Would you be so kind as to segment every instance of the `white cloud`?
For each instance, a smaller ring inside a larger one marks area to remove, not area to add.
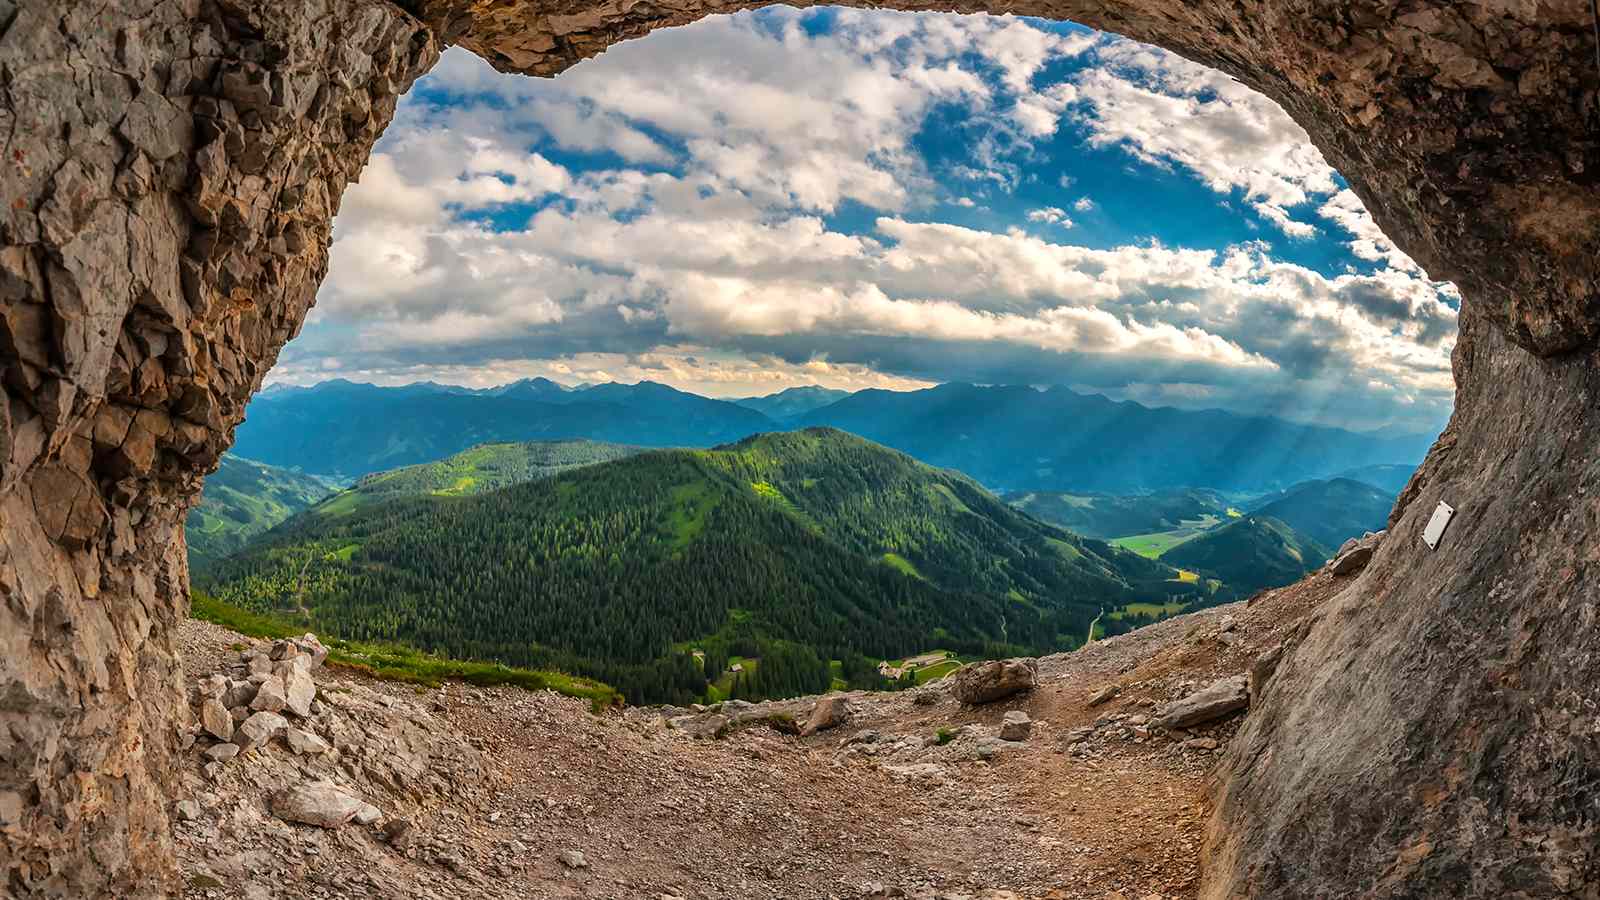
[[[316,317],[343,330],[322,342],[291,345],[285,371],[327,374],[307,354],[338,352],[341,371],[462,380],[473,370],[499,380],[572,368],[574,381],[649,378],[702,386],[803,383],[808,379],[907,384],[948,377],[1035,382],[1071,380],[1124,396],[1246,407],[1269,392],[1364,391],[1392,408],[1446,403],[1455,317],[1448,288],[1433,284],[1394,247],[1281,109],[1222,75],[1125,41],[1043,31],[1019,20],[839,11],[832,32],[808,33],[794,11],[717,18],[620,45],[553,81],[495,76],[479,60],[452,49],[430,79],[430,89],[493,95],[449,104],[409,98],[338,217],[332,263]],[[943,198],[988,223],[1012,201],[1000,191],[1042,190],[1022,221],[1066,229],[1098,206],[1069,173],[1022,182],[1034,142],[1077,115],[1095,146],[1123,148],[1133,159],[1193,174],[1221,195],[1237,190],[1258,213],[1291,238],[1318,239],[1316,222],[1334,225],[1373,273],[1324,274],[1274,259],[1264,243],[1213,251],[1152,243],[1108,245],[1094,233],[1064,244],[1000,225],[996,231],[925,220]],[[916,148],[919,131],[951,109],[970,127],[966,161],[929,164]],[[1085,59],[1093,46],[1100,61],[1055,84],[1036,83],[1053,60]],[[870,225],[841,230],[829,217],[852,203],[877,212]],[[1351,387],[1352,370],[1386,388]]]
[[[1058,225],[1064,228],[1071,228],[1074,224],[1064,211],[1057,207],[1045,207],[1028,211],[1026,217],[1028,221],[1037,223]]]
[[[1294,219],[1290,209],[1337,190],[1333,170],[1310,142],[1305,132],[1275,103],[1220,72],[1200,66],[1168,52],[1122,40],[1113,40],[1099,47],[1099,56],[1106,65],[1085,70],[1076,82],[1082,102],[1081,122],[1088,128],[1092,146],[1118,146],[1147,163],[1187,168],[1218,192],[1240,191],[1252,208],[1295,238],[1314,235],[1315,226]]]
[[[1360,259],[1384,263],[1389,267],[1402,272],[1421,273],[1421,269],[1408,255],[1401,251],[1386,237],[1353,191],[1345,189],[1335,194],[1317,210],[1320,215],[1338,225],[1354,237],[1349,245],[1353,254]]]

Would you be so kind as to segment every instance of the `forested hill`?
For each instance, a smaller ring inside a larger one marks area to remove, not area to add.
[[[828,661],[837,659],[846,681],[870,672],[874,661],[937,648],[986,655],[1041,652],[1075,645],[1099,609],[1167,593],[1173,569],[1095,541],[1082,539],[1014,510],[964,476],[919,464],[907,456],[830,428],[755,437],[711,451],[653,451],[476,496],[405,496],[333,516],[306,514],[289,521],[214,569],[205,584],[224,599],[263,611],[306,610],[310,626],[353,639],[397,640],[463,657],[491,658],[538,668],[563,668],[617,685],[635,702],[699,697],[731,656],[760,657],[752,677],[734,687],[754,696],[817,691],[834,683]],[[704,669],[689,651],[704,650]]]
[[[1319,568],[1331,555],[1330,551],[1278,519],[1264,515],[1250,515],[1213,530],[1163,553],[1162,560],[1224,581],[1233,597],[1245,597],[1259,589],[1290,584]]]
[[[408,466],[363,477],[351,490],[365,501],[411,494],[435,494],[458,495],[481,493],[554,475],[577,467],[623,458],[641,452],[641,448],[596,441],[577,440],[482,444],[435,462]]]
[[[242,458],[230,453],[223,456],[218,470],[206,478],[200,502],[189,511],[185,528],[190,566],[200,568],[239,549],[245,542],[315,503],[333,491],[333,486],[316,477]]]

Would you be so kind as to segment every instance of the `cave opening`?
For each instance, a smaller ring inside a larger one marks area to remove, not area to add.
[[[1020,7],[1014,12],[1087,22],[1216,66],[1278,101],[1335,167],[1396,248],[1463,295],[1451,371],[1458,390],[1453,417],[1391,515],[1393,539],[1286,656],[1264,705],[1253,712],[1222,765],[1207,856],[1207,896],[1347,893],[1360,896],[1549,894],[1595,883],[1600,870],[1580,845],[1597,820],[1580,799],[1600,778],[1600,760],[1586,738],[1598,688],[1568,677],[1594,668],[1594,600],[1594,361],[1600,208],[1589,174],[1600,162],[1591,132],[1598,86],[1582,60],[1592,41],[1588,4],[1386,4],[1162,3],[1133,1]],[[256,9],[229,2],[160,5],[135,27],[33,0],[3,10],[3,107],[12,123],[4,243],[4,406],[0,408],[3,624],[6,742],[0,761],[0,828],[8,886],[25,895],[159,895],[172,871],[164,800],[179,697],[171,632],[187,596],[180,521],[284,343],[299,330],[324,273],[333,212],[410,84],[452,43],[507,69],[549,76],[626,38],[700,18],[711,9],[581,8],[563,15],[514,3],[484,9],[443,0],[407,4],[338,0]],[[1437,550],[1418,537],[1439,500],[1457,511]],[[77,65],[121,75],[84,84],[71,75]]]

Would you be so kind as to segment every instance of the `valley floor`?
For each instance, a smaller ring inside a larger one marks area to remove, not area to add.
[[[1142,724],[1154,706],[1241,671],[1346,582],[1324,574],[1245,603],[1184,616],[1040,661],[1040,686],[1030,694],[975,708],[961,706],[938,684],[894,694],[851,694],[851,722],[804,740],[755,725],[699,740],[649,707],[595,715],[581,702],[553,694],[449,685],[435,691],[373,681],[344,670],[318,670],[319,708],[302,726],[327,738],[331,751],[298,755],[277,744],[207,765],[202,738],[184,756],[184,802],[175,826],[188,897],[569,898],[809,898],[878,896],[1004,898],[1188,898],[1196,895],[1207,774],[1237,723],[1191,733],[1151,732]],[[384,813],[378,823],[330,829],[285,823],[269,813],[268,795],[283,787],[320,779],[359,793]],[[181,638],[191,681],[213,674],[254,642],[208,623],[190,621]],[[1025,710],[1034,722],[1026,742],[995,742],[1004,713]],[[1111,683],[1123,688],[1110,702],[1091,708],[1087,699]],[[812,701],[771,704],[804,720]],[[402,819],[414,827],[390,842],[382,826]],[[845,743],[865,729],[879,733],[871,743]]]

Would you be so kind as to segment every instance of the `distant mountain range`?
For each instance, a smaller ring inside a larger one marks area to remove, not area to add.
[[[970,479],[835,429],[760,435],[713,450],[656,450],[573,468],[540,479],[524,445],[479,449],[452,460],[371,478],[295,516],[204,573],[200,582],[221,599],[262,612],[308,617],[305,624],[349,639],[398,640],[451,654],[582,673],[618,686],[633,700],[684,700],[702,696],[731,656],[760,657],[759,676],[732,686],[750,696],[822,690],[833,684],[832,660],[846,673],[875,673],[875,660],[909,655],[937,647],[981,655],[1042,652],[1076,645],[1101,609],[1166,597],[1185,587],[1168,566],[1040,522],[1006,505]],[[476,494],[463,479],[486,469],[477,456],[493,457],[495,470],[538,479]],[[568,456],[627,452],[597,444]],[[712,661],[704,671],[688,652],[692,646]]]
[[[1354,472],[1380,482],[1381,486],[1346,477],[1308,481],[1254,499],[1231,498],[1213,490],[1189,489],[1124,496],[1027,491],[1009,494],[1006,501],[1032,514],[1081,534],[1099,537],[1163,562],[1226,583],[1211,599],[1222,600],[1245,596],[1259,589],[1287,585],[1319,567],[1345,540],[1384,528],[1399,489],[1410,477],[1410,467],[1374,465]]]
[[[850,396],[850,392],[839,390],[810,386],[790,388],[770,395],[737,399],[733,402],[762,413],[777,422],[784,422],[829,405]]]
[[[1383,437],[1265,417],[1248,417],[1226,412],[1153,408],[1061,388],[995,387],[949,384],[911,393],[867,389],[800,417],[799,424],[835,426],[907,452],[929,463],[959,469],[993,489],[1076,490],[1128,493],[1183,487],[1250,490],[1320,478],[1351,467],[1421,460],[1432,436]]]
[[[1258,492],[1350,470],[1420,460],[1432,438],[1426,435],[1367,434],[1223,412],[1152,408],[1058,388],[992,387],[952,384],[911,392],[868,390],[847,394],[819,388],[795,388],[765,397],[726,401],[703,397],[651,382],[566,387],[545,379],[533,379],[479,390],[427,383],[387,388],[336,380],[308,388],[280,388],[258,395],[236,433],[235,452],[261,461],[349,479],[399,466],[436,460],[479,443],[580,438],[649,447],[708,447],[760,433],[799,427],[832,427],[858,434],[935,465],[959,469],[992,489],[1125,494],[1191,487]]]
[[[1397,494],[1350,478],[1336,478],[1299,484],[1277,498],[1251,506],[1253,514],[1277,519],[1331,551],[1336,549],[1347,539],[1384,528]]]
[[[636,385],[606,384],[575,391],[541,378],[485,390],[474,390],[429,384],[383,387],[338,381],[262,394],[248,407],[246,420],[236,429],[234,450],[238,454],[277,465],[301,465],[316,472],[349,479],[405,465],[431,462],[481,443],[579,438],[655,447],[712,445],[774,428],[772,420],[760,412],[725,401],[709,399],[645,381]]]

